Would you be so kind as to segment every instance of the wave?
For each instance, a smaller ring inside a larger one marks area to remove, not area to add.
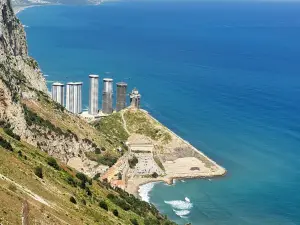
[[[181,217],[182,218],[186,218],[187,215],[191,213],[190,212],[189,210],[174,210],[173,208],[173,210],[177,216]]]
[[[25,28],[29,28],[29,26],[25,25],[22,26]]]
[[[171,205],[172,207],[173,208],[179,210],[188,210],[192,208],[193,206],[194,205],[190,202],[179,200],[174,200],[172,201],[163,201],[167,204]]]
[[[156,183],[159,183],[157,182],[150,182],[152,183],[148,183],[140,186],[138,191],[139,195],[143,201],[145,201],[149,203],[150,203],[150,198],[149,194],[151,190],[152,190]]]

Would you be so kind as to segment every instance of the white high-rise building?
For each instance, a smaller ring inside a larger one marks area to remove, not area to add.
[[[82,82],[69,82],[68,84],[67,82],[66,95],[66,106],[67,110],[75,114],[78,114],[82,112]]]
[[[54,82],[52,85],[52,99],[62,105],[64,105],[64,84],[58,82]]]
[[[99,88],[99,76],[97,75],[89,75],[90,81],[89,99],[89,114],[93,115],[97,115],[98,113],[98,106]]]

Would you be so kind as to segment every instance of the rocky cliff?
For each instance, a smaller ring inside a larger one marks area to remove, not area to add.
[[[5,121],[11,124],[16,132],[21,136],[25,133],[27,127],[22,107],[20,101],[22,96],[34,96],[33,88],[38,91],[46,92],[46,88],[45,81],[41,72],[39,71],[38,66],[35,60],[28,56],[27,47],[24,29],[17,18],[15,17],[9,1],[1,0],[0,5],[0,119]]]
[[[75,116],[69,114],[60,106],[52,101],[47,94],[47,89],[45,80],[36,61],[28,55],[25,32],[20,22],[15,16],[9,1],[5,0],[1,0],[0,7],[0,94],[0,120],[22,139],[68,164],[69,163],[75,168],[91,176],[102,171],[107,167],[91,161],[87,158],[85,153],[104,147],[113,151],[107,151],[104,155],[114,154],[113,149],[116,147],[106,142],[104,138],[100,139],[101,135],[92,131],[88,134],[83,131],[90,126]],[[74,123],[79,126],[75,129]],[[94,132],[94,135],[89,134]]]

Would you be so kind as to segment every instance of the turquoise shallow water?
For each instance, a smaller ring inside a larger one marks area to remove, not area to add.
[[[269,225],[289,225],[300,224],[300,103],[300,69],[299,65],[300,51],[300,3],[245,3],[174,2],[129,2],[107,3],[100,6],[58,6],[31,8],[20,13],[19,17],[27,27],[30,54],[38,60],[49,80],[70,81],[84,81],[84,106],[88,105],[88,74],[97,72],[101,76],[111,76],[117,81],[126,80],[131,88],[137,86],[142,94],[142,105],[162,122],[223,166],[228,170],[228,175],[221,179],[179,181],[173,186],[167,186],[161,183],[155,185],[149,194],[150,199],[161,211],[180,224],[188,222],[199,225],[252,225],[256,224]],[[183,201],[186,196],[191,200],[191,205]]]

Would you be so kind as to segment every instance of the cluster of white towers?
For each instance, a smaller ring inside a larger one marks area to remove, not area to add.
[[[66,102],[64,97],[65,93],[64,88],[64,84],[56,82],[52,84],[52,99],[57,102],[64,106],[65,103],[66,109],[74,114],[78,114],[82,113],[82,82],[71,82],[67,83],[66,88]],[[99,115],[99,75],[89,75],[90,80],[89,101],[89,107],[88,114],[94,116]],[[113,79],[109,78],[104,78],[103,81],[102,104],[102,114],[111,114],[113,111]],[[126,108],[126,98],[127,84],[123,82],[118,82],[117,87],[116,112]],[[131,106],[134,107],[139,108],[140,104],[140,98],[141,96],[135,88],[130,94],[130,98]]]
[[[66,88],[66,109],[71,112],[75,114],[78,114],[82,112],[82,82],[68,82]]]

